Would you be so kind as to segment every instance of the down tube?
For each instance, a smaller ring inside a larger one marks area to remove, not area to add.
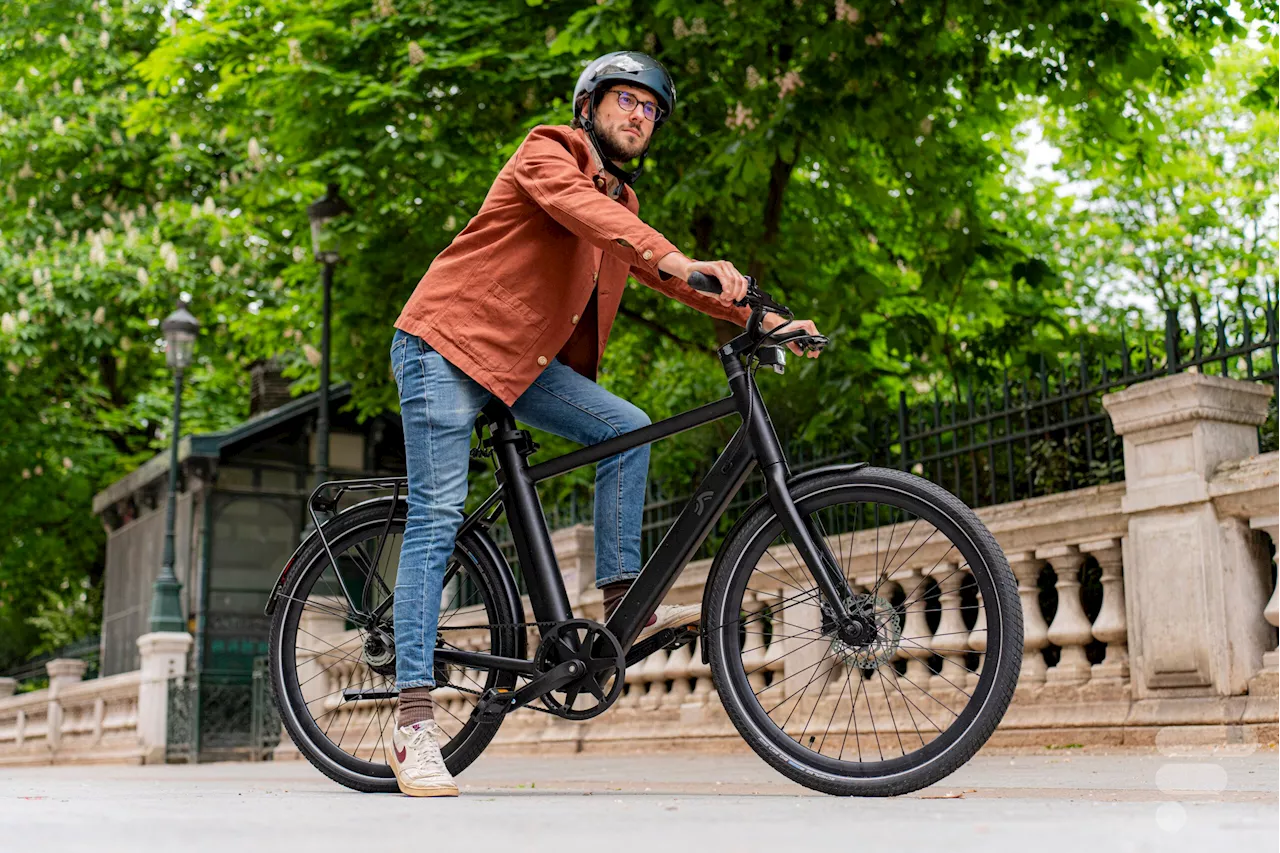
[[[755,465],[755,457],[749,446],[745,424],[734,435],[677,519],[665,535],[622,600],[606,627],[619,639],[624,650],[629,649],[647,620],[669,591],[684,568],[708,535]]]

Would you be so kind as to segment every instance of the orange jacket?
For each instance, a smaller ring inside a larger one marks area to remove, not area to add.
[[[629,274],[653,288],[707,314],[745,326],[751,310],[723,304],[657,268],[659,259],[678,248],[637,217],[639,205],[633,189],[625,186],[617,202],[604,195],[604,176],[597,166],[583,129],[545,125],[535,127],[501,170],[477,214],[431,264],[395,322],[395,327],[422,338],[455,366],[511,406],[566,344],[585,310],[597,284],[598,347],[594,358],[571,357],[569,367],[594,380]]]

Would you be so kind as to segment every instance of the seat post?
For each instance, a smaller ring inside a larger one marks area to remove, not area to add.
[[[528,431],[517,429],[515,419],[504,403],[494,397],[482,410],[488,420],[499,481],[503,488],[503,500],[522,572],[525,580],[535,618],[538,622],[561,622],[572,618],[572,612],[538,495],[528,471],[527,457],[536,447]]]

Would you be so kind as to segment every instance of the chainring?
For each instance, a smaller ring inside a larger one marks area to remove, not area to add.
[[[570,720],[585,720],[594,717],[608,709],[622,693],[625,679],[626,661],[624,652],[617,638],[601,624],[587,619],[573,619],[555,625],[545,632],[534,659],[536,670],[542,674],[560,664],[573,660],[581,661],[587,670],[583,676],[563,687],[549,692],[540,697],[549,712]],[[593,701],[584,707],[585,700]]]

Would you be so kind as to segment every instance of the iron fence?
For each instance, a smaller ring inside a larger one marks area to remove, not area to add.
[[[1277,306],[1270,293],[1261,305],[1214,306],[1207,316],[1197,305],[1165,310],[1163,328],[1151,329],[1138,322],[1123,325],[1091,347],[1082,346],[1069,356],[1043,357],[1016,375],[1004,373],[975,380],[972,376],[946,394],[940,390],[926,396],[899,395],[896,409],[869,417],[860,431],[825,442],[787,442],[787,456],[795,473],[827,465],[862,461],[913,472],[931,479],[976,508],[1122,480],[1125,472],[1122,445],[1101,402],[1104,395],[1156,377],[1190,371],[1277,384]],[[668,490],[651,480],[642,521],[642,558],[647,560],[690,497],[684,490]],[[694,558],[711,557],[739,514],[765,492],[758,474],[749,479]],[[592,519],[591,500],[576,496],[546,512],[552,529]],[[1277,449],[1275,394],[1267,420],[1259,429],[1259,447],[1264,452]],[[500,547],[515,566],[516,555],[504,526],[497,530]]]
[[[98,634],[71,642],[54,652],[38,656],[22,664],[1,672],[0,677],[13,678],[17,681],[19,692],[36,689],[47,683],[47,673],[46,664],[54,659],[71,658],[85,661],[87,665],[84,680],[97,678],[99,674],[100,652],[101,639]]]

